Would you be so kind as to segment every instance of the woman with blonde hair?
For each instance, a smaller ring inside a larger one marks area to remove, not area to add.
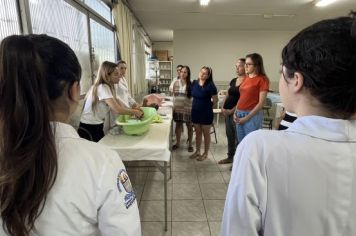
[[[108,61],[104,61],[101,65],[98,73],[97,78],[94,84],[88,92],[81,118],[80,122],[80,126],[79,132],[80,136],[84,138],[89,139],[86,133],[81,130],[85,130],[89,132],[93,141],[98,142],[105,135],[103,130],[105,118],[108,116],[110,110],[116,113],[133,115],[140,118],[143,114],[141,110],[137,109],[133,109],[127,108],[119,101],[117,99],[114,85],[117,84],[122,76],[119,71],[117,64]]]

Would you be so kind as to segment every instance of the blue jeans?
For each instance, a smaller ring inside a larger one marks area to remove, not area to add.
[[[236,126],[236,131],[239,144],[243,139],[245,136],[254,131],[262,128],[263,114],[263,113],[264,112],[260,111],[246,122],[243,124],[242,125],[238,124]],[[245,111],[237,110],[236,112],[235,110],[235,114],[239,119],[248,115],[250,111]]]

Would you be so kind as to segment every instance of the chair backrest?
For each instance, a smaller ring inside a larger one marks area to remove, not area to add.
[[[86,139],[90,141],[94,141],[93,140],[92,136],[88,130],[82,127],[79,127],[77,131],[80,137]]]
[[[219,108],[223,106],[223,103],[225,98],[227,94],[227,90],[220,90],[218,93],[218,100],[217,107],[215,108]]]
[[[272,107],[273,103],[272,105],[272,100],[271,99],[267,97],[265,102],[265,106],[269,106]]]
[[[218,95],[222,95],[226,96],[227,94],[227,90],[219,90]]]

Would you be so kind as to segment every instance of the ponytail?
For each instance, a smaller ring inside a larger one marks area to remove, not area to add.
[[[62,95],[64,87],[60,72],[52,68],[55,63],[60,63],[59,57],[66,51],[54,56],[53,50],[47,50],[56,43],[56,47],[67,45],[56,39],[43,35],[41,36],[11,36],[4,39],[0,47],[0,167],[0,202],[1,216],[4,230],[10,235],[21,236],[27,236],[34,225],[35,221],[41,213],[45,204],[47,195],[55,181],[57,173],[57,155],[53,131],[50,121],[52,114],[51,101]],[[80,68],[78,73],[72,73],[80,77]]]

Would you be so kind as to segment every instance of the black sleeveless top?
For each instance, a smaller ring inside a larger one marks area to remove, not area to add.
[[[240,95],[239,89],[240,85],[236,87],[235,85],[236,83],[237,78],[235,78],[230,81],[230,86],[228,90],[228,96],[226,100],[225,101],[223,108],[226,109],[231,109],[235,107],[236,106],[239,99]]]

